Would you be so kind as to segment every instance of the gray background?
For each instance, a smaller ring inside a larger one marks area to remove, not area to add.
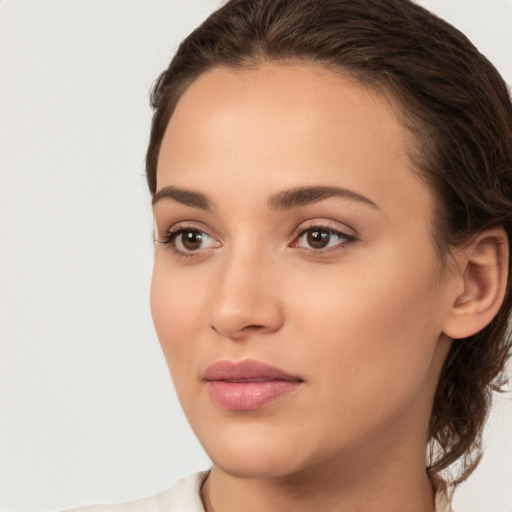
[[[178,478],[208,466],[208,460],[189,429],[180,411],[151,322],[148,297],[152,254],[150,205],[142,169],[150,118],[147,96],[151,83],[167,63],[177,43],[218,3],[210,0],[5,0],[0,2],[0,245],[1,427],[1,511],[15,512],[56,510],[81,504],[134,499],[167,488]],[[456,494],[456,503],[463,512],[510,512],[512,508],[512,405],[509,396],[498,400],[485,436],[488,450],[480,469]],[[421,2],[462,29],[496,64],[508,81],[512,81],[512,0],[426,0]]]

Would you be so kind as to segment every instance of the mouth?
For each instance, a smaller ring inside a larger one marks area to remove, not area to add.
[[[269,403],[287,396],[295,392],[304,381],[298,376],[290,374],[274,366],[254,360],[245,360],[237,362],[226,360],[222,360],[214,363],[206,369],[202,377],[207,386],[210,397],[216,404],[225,409],[243,411],[260,409]]]

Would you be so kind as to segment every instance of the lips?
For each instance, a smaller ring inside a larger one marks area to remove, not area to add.
[[[223,360],[215,363],[207,368],[203,375],[203,380],[207,383],[209,395],[216,404],[225,409],[245,411],[259,409],[269,403],[293,393],[304,381],[299,377],[288,373],[276,367],[254,360],[245,360],[237,362]]]

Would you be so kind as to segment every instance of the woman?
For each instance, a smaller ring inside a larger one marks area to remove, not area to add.
[[[452,489],[472,472],[481,457],[481,433],[489,408],[491,390],[499,388],[511,344],[506,332],[511,307],[509,241],[512,231],[512,108],[505,84],[495,69],[459,31],[407,0],[231,0],[210,17],[184,41],[153,89],[152,102],[155,112],[147,156],[147,178],[154,205],[156,241],[151,303],[154,322],[180,400],[190,424],[213,462],[212,469],[179,482],[173,489],[144,500],[92,510],[254,511],[281,510],[447,512]],[[457,470],[442,472],[457,461]]]

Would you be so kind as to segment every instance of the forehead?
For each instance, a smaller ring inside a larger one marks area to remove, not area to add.
[[[269,129],[287,124],[287,131],[283,136],[294,135],[298,137],[307,135],[308,130],[318,128],[321,123],[327,126],[334,124],[341,130],[349,123],[352,129],[362,129],[364,133],[354,132],[354,137],[368,133],[369,124],[374,129],[382,128],[400,144],[410,135],[403,130],[398,118],[398,111],[388,97],[350,77],[330,71],[316,64],[267,64],[254,68],[247,69],[215,68],[199,76],[188,88],[178,101],[167,130],[172,131],[174,125],[179,124],[181,129],[194,126],[195,135],[199,136],[208,131],[243,126],[242,135],[258,128],[257,123],[263,120]],[[361,121],[356,124],[351,114],[355,114]]]
[[[405,206],[422,198],[422,206],[428,206],[430,193],[418,178],[407,155],[412,136],[401,123],[391,100],[354,80],[315,65],[283,65],[267,64],[254,69],[239,70],[216,68],[202,75],[190,85],[178,102],[163,139],[157,171],[157,189],[167,186],[189,186],[192,181],[208,187],[224,182],[239,188],[239,192],[272,194],[275,189],[316,184],[341,186],[369,196],[375,203],[398,202]]]

